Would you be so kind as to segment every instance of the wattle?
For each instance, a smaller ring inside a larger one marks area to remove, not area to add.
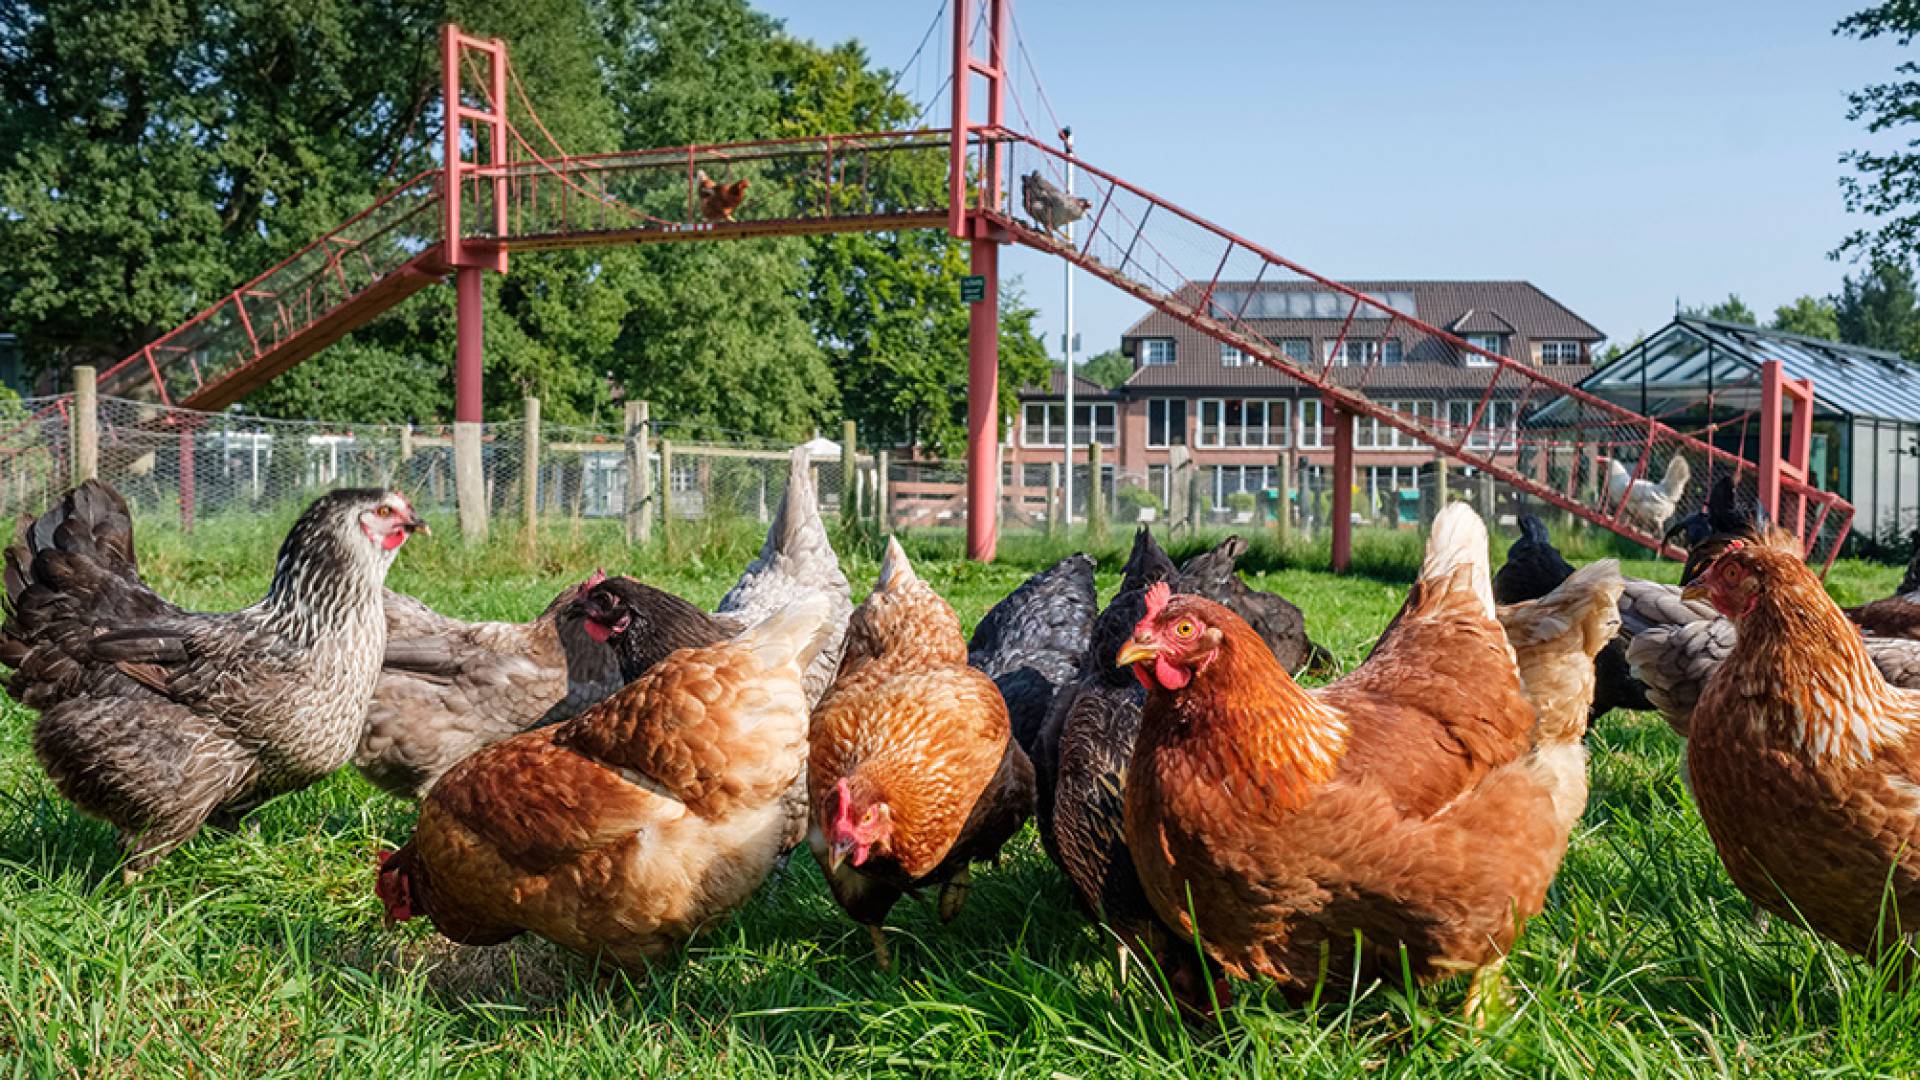
[[[1191,680],[1191,672],[1174,664],[1163,655],[1154,659],[1154,678],[1164,688],[1171,691],[1181,689]]]

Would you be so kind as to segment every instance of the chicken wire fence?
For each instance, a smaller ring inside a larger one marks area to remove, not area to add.
[[[222,516],[296,509],[327,489],[390,485],[406,492],[424,512],[450,520],[459,510],[452,425],[361,424],[195,412],[105,396],[98,401],[98,470],[146,521],[187,527]],[[632,520],[640,491],[651,491],[653,514],[672,520],[724,517],[767,523],[786,486],[791,444],[656,418],[647,426],[644,487],[634,488],[640,442],[621,429],[509,421],[480,424],[481,485],[488,520]],[[1091,508],[1109,523],[1155,522],[1180,529],[1282,525],[1308,536],[1331,527],[1334,493],[1325,454],[1273,453],[1264,464],[1216,464],[1203,459],[1128,468],[1075,464],[1070,486],[1059,462],[1037,462],[1012,452],[1003,467],[999,522],[1007,530],[1044,530],[1088,522]],[[1732,475],[1738,502],[1757,500],[1757,471],[1749,465],[1728,474],[1723,458],[1695,460],[1680,449],[1622,448],[1596,438],[1577,444],[1529,444],[1515,432],[1515,446],[1502,459],[1586,507],[1636,518],[1641,531],[1656,534],[1700,507],[1717,476]],[[1361,527],[1420,529],[1450,500],[1470,500],[1496,528],[1527,512],[1574,520],[1544,500],[1481,469],[1377,452],[1395,433],[1358,427],[1352,518]],[[884,453],[857,453],[849,474],[840,446],[822,438],[812,443],[812,472],[822,511],[894,530],[964,528],[967,515],[965,464]],[[10,516],[40,511],[68,487],[77,432],[72,395],[22,401],[19,414],[0,423],[0,508]],[[1816,558],[1836,546],[1845,520],[1828,517],[1810,500],[1804,510]],[[1802,512],[1791,494],[1783,496],[1783,517]]]

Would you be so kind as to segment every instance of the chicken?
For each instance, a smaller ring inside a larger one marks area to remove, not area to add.
[[[1492,580],[1496,602],[1504,605],[1542,598],[1574,574],[1574,569],[1553,545],[1544,524],[1533,515],[1521,514],[1518,523],[1522,535],[1509,548],[1507,560]],[[1646,687],[1635,678],[1625,656],[1630,638],[1623,632],[1595,656],[1596,686],[1592,698],[1590,721],[1614,709],[1646,710],[1653,707],[1648,700]]]
[[[1223,605],[1247,622],[1267,643],[1282,666],[1295,675],[1307,669],[1326,670],[1333,666],[1332,654],[1307,638],[1302,610],[1278,594],[1252,589],[1236,573],[1237,560],[1249,549],[1246,541],[1234,534],[1209,551],[1189,558],[1181,567],[1174,584],[1177,591],[1207,598]]]
[[[1621,605],[1624,627],[1630,639],[1626,657],[1636,678],[1644,683],[1650,703],[1683,739],[1690,731],[1692,712],[1711,677],[1731,653],[1738,635],[1733,624],[1702,602],[1682,600],[1679,587],[1628,579]],[[1890,685],[1920,690],[1920,641],[1870,637],[1862,641],[1870,660]]]
[[[1607,502],[1605,507],[1610,511],[1624,504],[1623,517],[1644,527],[1650,533],[1661,535],[1668,520],[1673,516],[1690,480],[1692,470],[1684,457],[1677,453],[1669,459],[1661,481],[1657,484],[1646,478],[1634,478],[1626,467],[1616,458],[1608,458]]]
[[[881,925],[894,904],[906,892],[938,885],[942,921],[957,917],[970,886],[970,863],[992,859],[1032,811],[1034,781],[1031,763],[1012,736],[1006,706],[991,679],[967,664],[966,644],[952,608],[915,574],[897,540],[890,538],[874,590],[855,611],[849,627],[841,671],[814,713],[809,738],[808,789],[811,818],[808,841],[836,900],[851,917],[869,928],[881,968],[892,966]]]
[[[1128,669],[1117,664],[1118,653],[1146,611],[1146,589],[1173,576],[1173,567],[1161,554],[1158,566],[1150,557],[1160,552],[1143,528],[1150,554],[1137,544],[1121,588],[1096,619],[1080,680],[1057,695],[1035,765],[1038,781],[1036,817],[1044,848],[1067,878],[1084,913],[1110,927],[1118,938],[1119,974],[1124,981],[1130,955],[1159,956],[1172,943],[1149,904],[1126,844],[1123,815],[1127,776],[1146,692]]]
[[[1065,227],[1082,218],[1092,206],[1089,199],[1066,194],[1036,170],[1022,177],[1022,203],[1027,214],[1034,222],[1063,241],[1069,240],[1064,231]]]
[[[627,577],[614,577],[595,583],[570,604],[567,616],[578,619],[584,632],[595,641],[610,644],[623,686],[640,678],[676,651],[714,645],[739,635],[748,624],[737,616],[709,614],[682,598]],[[830,614],[825,632],[829,641],[836,637]]]
[[[852,608],[849,588],[821,518],[812,473],[812,456],[806,446],[797,446],[790,453],[788,482],[759,554],[718,604],[717,613],[754,623],[805,595],[818,593],[829,597],[831,636],[808,670],[805,679],[809,703],[817,703],[832,681],[840,661],[842,641]]]
[[[1031,758],[1056,692],[1076,679],[1090,639],[1097,603],[1093,559],[1078,553],[1033,576],[997,604],[978,623],[969,644],[969,664],[994,680],[1006,704],[1014,738]]]
[[[1920,531],[1913,538],[1914,551],[1902,581],[1891,597],[1847,609],[1847,616],[1866,633],[1873,636],[1920,640]]]
[[[520,734],[487,747],[456,765],[428,794],[411,840],[382,857],[375,888],[391,923],[425,915],[450,940],[471,945],[498,944],[528,931],[582,954],[601,955],[635,974],[741,904],[766,877],[780,851],[786,823],[782,799],[804,764],[807,709],[801,674],[829,639],[830,606],[824,598],[810,595],[726,642],[674,651],[639,679],[568,721]],[[632,622],[615,632],[615,642],[642,632]]]
[[[733,221],[735,212],[743,203],[750,182],[746,177],[727,183],[721,183],[713,180],[702,170],[697,170],[697,190],[702,216],[710,222]]]
[[[1703,822],[1734,884],[1760,908],[1810,928],[1865,957],[1903,951],[1906,975],[1914,971],[1907,936],[1920,921],[1920,849],[1920,692],[1893,687],[1875,669],[1862,639],[1796,552],[1763,542],[1732,543],[1685,592],[1688,599],[1705,599],[1735,624],[1737,639],[1694,707],[1685,758],[1690,785]]]
[[[110,487],[88,480],[23,529],[6,556],[7,619],[0,629],[0,661],[12,669],[8,692],[40,715],[34,734],[35,753],[63,797],[117,829],[127,877],[143,872],[210,822],[226,828],[273,796],[305,787],[350,760],[378,676],[386,637],[381,583],[403,543],[426,527],[400,493],[375,489],[336,490],[318,499],[298,519],[279,550],[268,594],[252,606],[228,613],[190,613],[160,598],[139,579],[126,503]]]
[[[1342,679],[1309,693],[1296,685],[1246,624],[1219,604],[1153,587],[1145,616],[1120,653],[1150,691],[1124,795],[1126,838],[1152,907],[1183,939],[1197,936],[1207,958],[1233,976],[1270,978],[1294,1001],[1402,971],[1424,982],[1472,970],[1468,1012],[1477,1017],[1499,987],[1498,971],[1521,926],[1540,910],[1586,796],[1583,701],[1556,691],[1541,724],[1523,686],[1542,694],[1585,677],[1567,658],[1595,649],[1611,634],[1618,586],[1603,565],[1570,580],[1526,640],[1530,661],[1562,669],[1524,680],[1493,606],[1485,527],[1466,504],[1453,504],[1438,515],[1419,576],[1398,616],[1365,662]],[[1204,1016],[1226,984],[1180,968],[1171,982],[1178,1001]],[[1547,648],[1549,616],[1579,644]]]
[[[481,747],[537,725],[566,719],[625,685],[613,650],[589,636],[571,602],[605,578],[599,573],[561,592],[534,621],[522,624],[499,622],[464,623],[438,614],[418,600],[388,591],[385,595],[387,642],[384,662],[353,762],[368,781],[395,797],[418,800],[455,763]]]

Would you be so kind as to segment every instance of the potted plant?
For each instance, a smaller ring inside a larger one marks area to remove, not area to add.
[[[1142,524],[1154,522],[1163,507],[1160,498],[1147,488],[1132,483],[1120,487],[1117,492],[1117,498],[1121,506],[1131,508],[1132,520]]]

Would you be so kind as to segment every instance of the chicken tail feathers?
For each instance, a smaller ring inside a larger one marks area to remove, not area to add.
[[[812,455],[805,445],[792,449],[787,484],[762,548],[761,559],[766,559],[782,550],[796,550],[804,546],[811,533],[825,534],[821,521],[811,465]]]
[[[919,579],[897,537],[890,535],[877,577],[876,590],[888,590],[906,585]]]
[[[1601,560],[1581,568],[1543,598],[1509,607],[1501,619],[1515,653],[1524,692],[1536,710],[1535,745],[1575,742],[1584,736],[1595,687],[1594,657],[1613,639],[1620,629],[1619,601],[1624,585],[1616,560]]]
[[[1662,489],[1668,500],[1678,500],[1685,492],[1691,478],[1691,468],[1684,455],[1675,454],[1669,461],[1662,480]]]
[[[1550,536],[1546,526],[1540,519],[1530,514],[1521,514],[1517,523],[1523,540],[1539,547],[1548,548],[1552,546]]]
[[[735,641],[751,650],[762,665],[769,669],[790,663],[802,673],[830,643],[833,633],[830,597],[815,593],[798,599],[746,630]]]
[[[1456,502],[1443,509],[1436,518],[1428,541],[1418,580],[1429,588],[1444,590],[1462,587],[1472,589],[1487,619],[1495,619],[1495,606],[1492,592],[1488,533],[1482,520],[1469,504]],[[1457,579],[1460,574],[1467,576],[1463,583]]]

